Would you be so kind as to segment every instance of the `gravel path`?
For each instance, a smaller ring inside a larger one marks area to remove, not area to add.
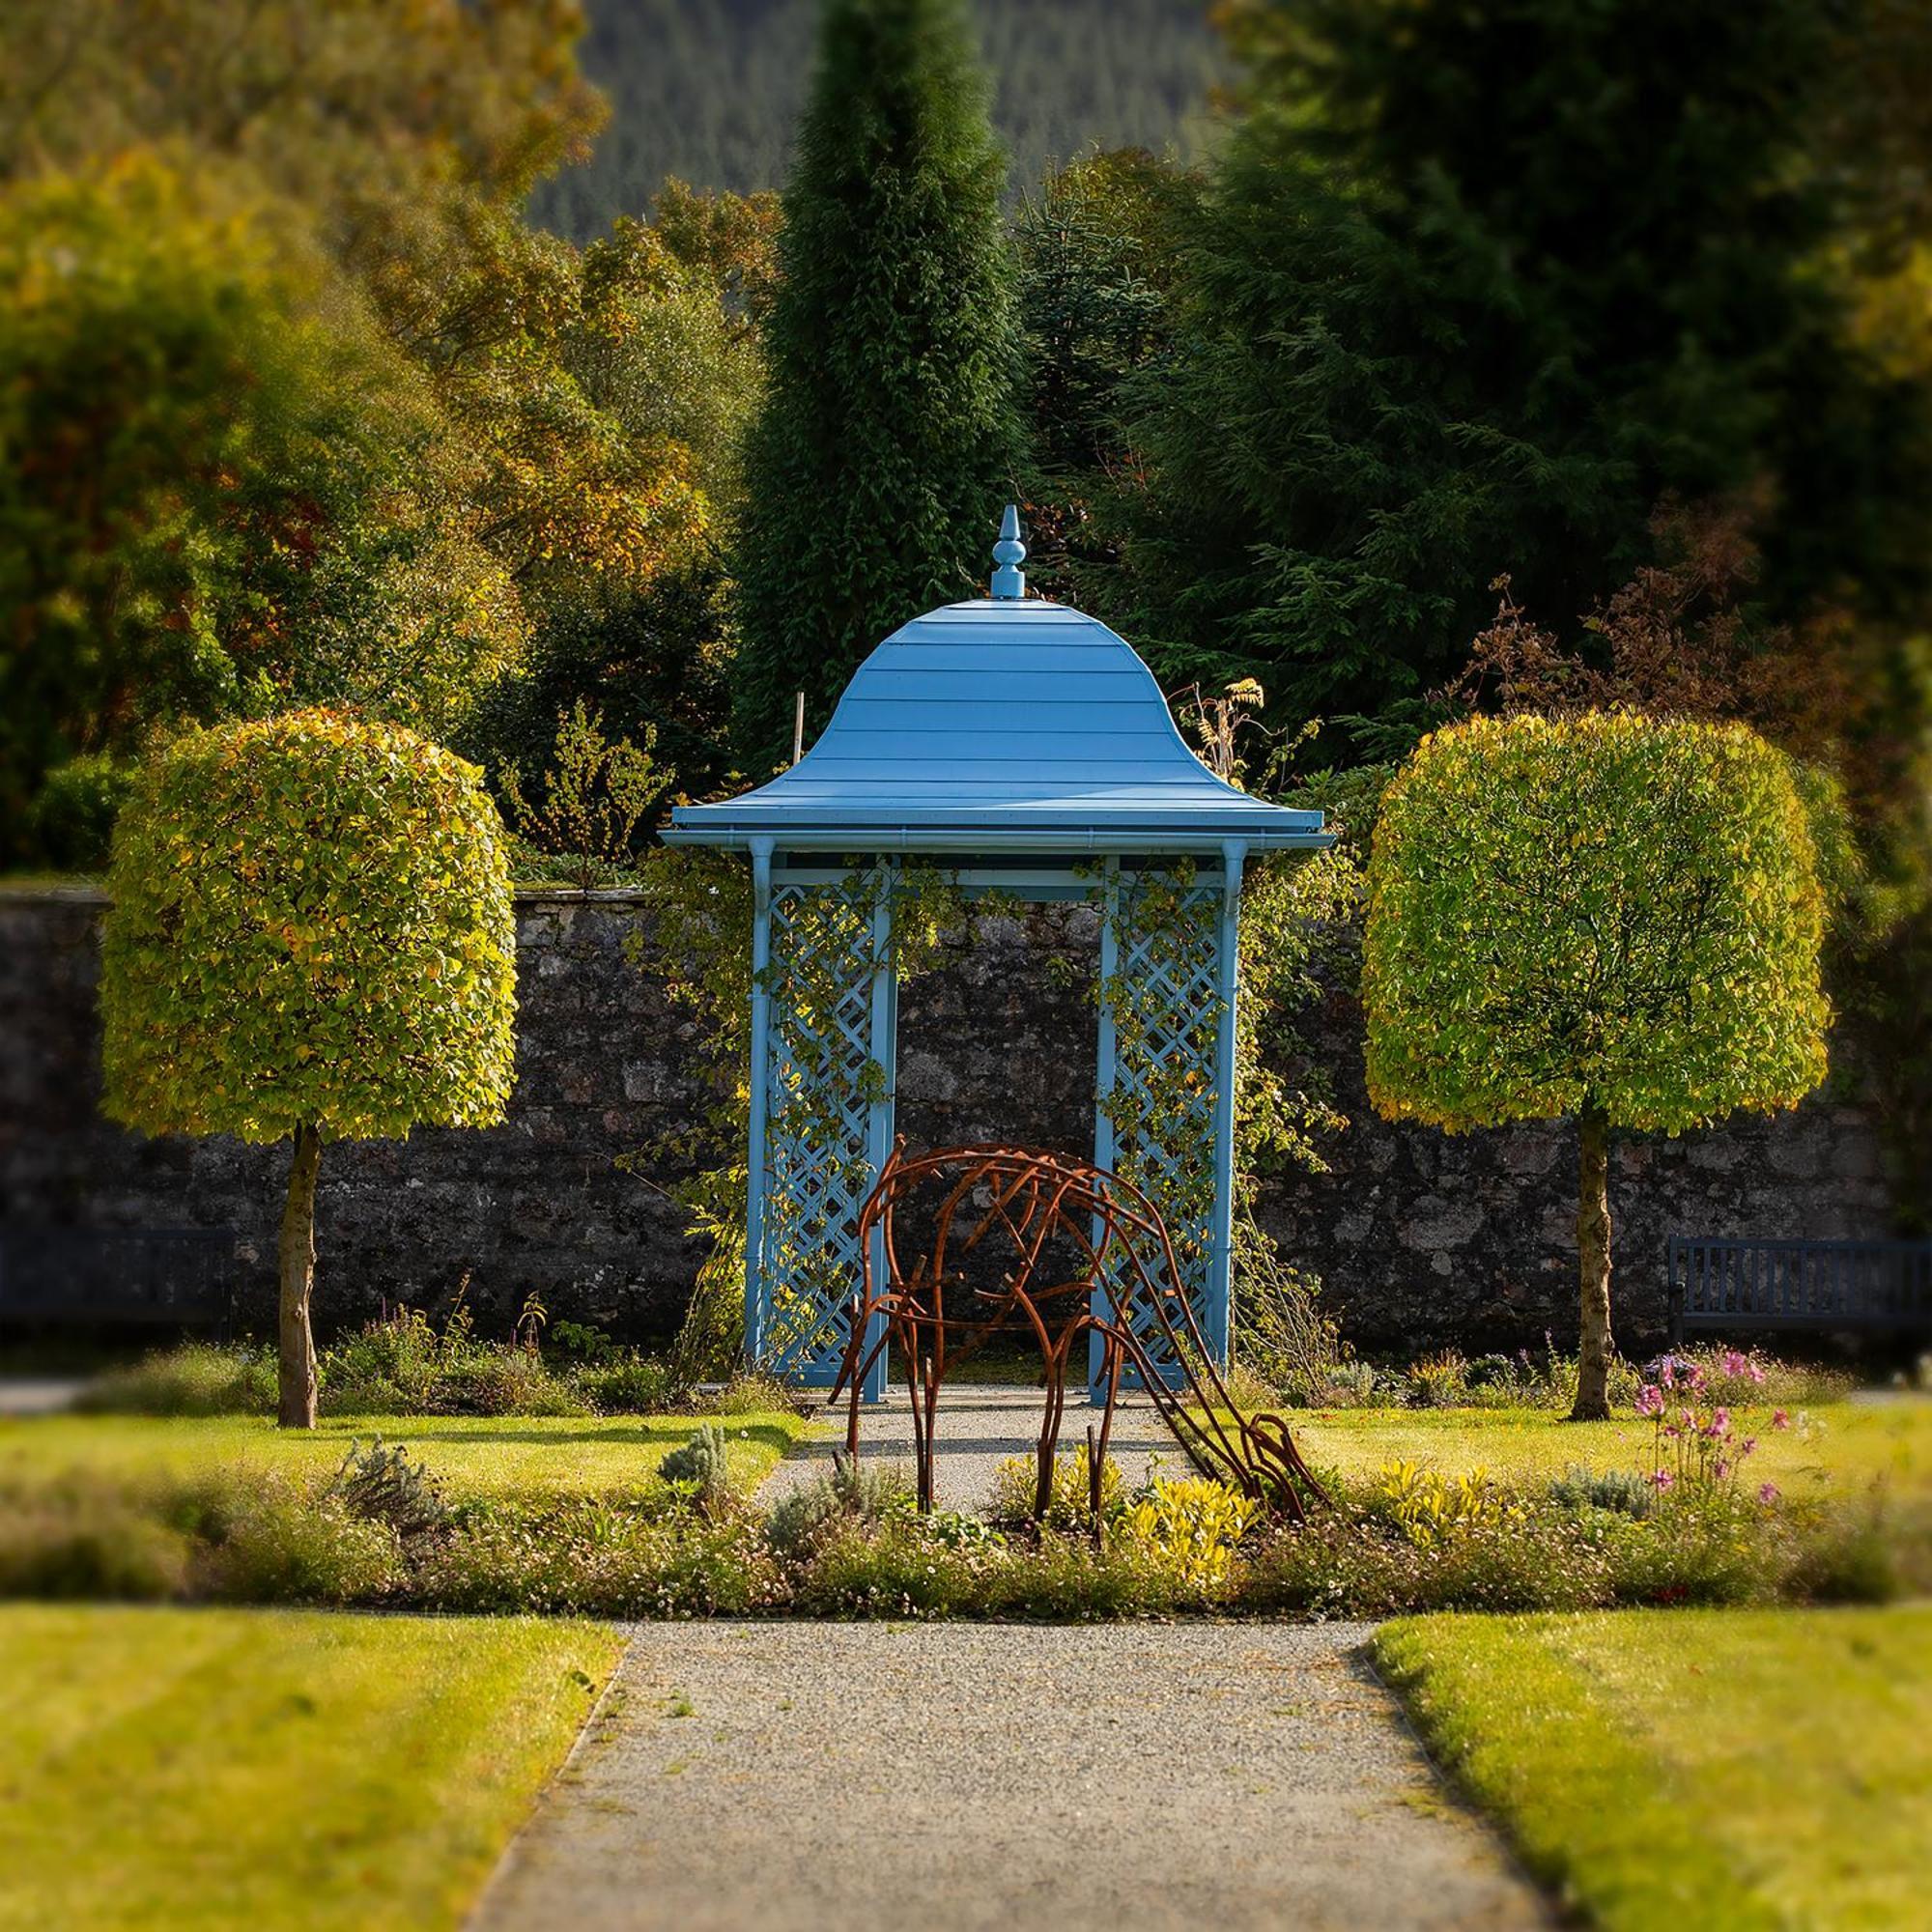
[[[991,1501],[995,1468],[1008,1457],[1035,1454],[1044,1395],[1040,1388],[955,1384],[942,1392],[937,1432],[935,1496],[937,1508],[981,1510]],[[1107,1455],[1120,1465],[1125,1487],[1132,1489],[1144,1479],[1151,1457],[1159,1456],[1169,1473],[1192,1473],[1181,1450],[1146,1397],[1127,1396],[1118,1402]],[[911,1407],[902,1387],[862,1411],[861,1460],[901,1464],[911,1477],[913,1446]],[[825,1415],[833,1430],[828,1436],[798,1445],[767,1479],[758,1496],[765,1505],[810,1481],[843,1445],[846,1410],[842,1404]],[[1089,1423],[1097,1428],[1100,1412],[1087,1405],[1083,1390],[1069,1391],[1061,1428],[1061,1452],[1069,1454],[1083,1443]]]
[[[1482,1829],[1448,1803],[1388,1696],[1361,1661],[1362,1626],[1211,1625],[1081,1627],[769,1624],[640,1626],[603,1711],[497,1876],[473,1921],[474,1932],[747,1932],[771,1925],[803,1932],[1261,1932],[1261,1928],[1522,1928],[1548,1924],[1541,1902]]]

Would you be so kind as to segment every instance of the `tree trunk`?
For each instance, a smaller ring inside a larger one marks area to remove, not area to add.
[[[1612,1346],[1610,1323],[1611,1225],[1608,1202],[1609,1122],[1605,1109],[1587,1098],[1579,1118],[1579,1197],[1577,1222],[1579,1267],[1579,1356],[1577,1389],[1571,1420],[1595,1420],[1608,1417],[1608,1373]]]
[[[317,1373],[309,1313],[315,1263],[314,1209],[321,1146],[319,1128],[305,1123],[297,1129],[279,1242],[279,1424],[284,1428],[314,1429],[317,1418]]]

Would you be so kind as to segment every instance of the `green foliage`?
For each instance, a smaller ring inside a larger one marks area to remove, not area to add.
[[[806,691],[808,731],[818,732],[857,663],[889,632],[931,606],[974,594],[1020,459],[1018,338],[1012,311],[1010,257],[998,213],[1003,165],[986,121],[986,81],[974,57],[962,0],[830,0],[822,18],[817,68],[784,203],[779,279],[764,325],[770,384],[746,448],[747,507],[734,552],[743,637],[737,676],[735,732],[743,764],[756,775],[783,757],[791,737],[794,692]]]
[[[491,684],[452,741],[456,750],[495,774],[510,763],[532,776],[545,770],[554,754],[558,717],[581,700],[600,716],[608,736],[639,742],[655,731],[654,755],[677,777],[680,794],[702,798],[715,792],[730,771],[724,742],[729,707],[728,672],[732,639],[725,608],[728,588],[719,559],[707,547],[668,567],[639,589],[602,583],[580,586],[569,597],[547,597],[527,650],[514,670]],[[644,818],[654,825],[663,806]]]
[[[1384,793],[1370,873],[1363,976],[1370,1095],[1383,1114],[1459,1129],[1574,1113],[1591,1099],[1619,1126],[1677,1132],[1741,1108],[1791,1106],[1825,1076],[1827,1009],[1817,965],[1824,912],[1808,827],[1785,759],[1743,727],[1662,723],[1621,712],[1555,722],[1531,717],[1475,721],[1429,738]]]
[[[43,854],[56,851],[71,805],[51,801],[30,825],[23,806],[52,766],[138,753],[150,730],[270,703],[277,694],[354,696],[438,725],[518,641],[481,619],[462,583],[413,581],[440,539],[421,515],[426,404],[408,369],[357,312],[335,301],[327,267],[275,204],[240,194],[224,202],[159,160],[138,156],[97,177],[48,176],[0,190],[0,273],[12,293],[0,318],[0,593],[13,614],[12,640],[0,663],[0,791],[14,838],[38,830]],[[460,576],[445,554],[437,575]]]
[[[1575,1464],[1549,1484],[1549,1498],[1560,1506],[1572,1510],[1602,1509],[1639,1519],[1651,1514],[1657,1502],[1657,1488],[1642,1472],[1634,1469],[1595,1470]]]
[[[1176,1592],[1184,1601],[1210,1603],[1225,1594],[1233,1576],[1237,1547],[1256,1515],[1255,1505],[1218,1481],[1193,1476],[1184,1478],[1154,1477],[1122,1507],[1116,1527],[1117,1534],[1142,1549],[1172,1575]]]
[[[33,847],[54,869],[93,872],[104,871],[109,856],[113,822],[135,783],[136,768],[106,753],[84,753],[47,772],[31,810],[29,831]]]
[[[154,1351],[135,1364],[115,1368],[89,1384],[76,1399],[75,1407],[85,1412],[152,1415],[197,1416],[271,1413],[275,1399],[275,1366],[272,1354],[248,1344],[225,1347],[202,1342],[185,1342],[172,1349]]]
[[[190,1579],[191,1546],[187,1537],[138,1500],[70,1486],[52,1496],[0,1495],[0,1597],[56,1600],[161,1602],[186,1595]]]
[[[638,826],[673,779],[654,765],[655,728],[645,725],[641,750],[627,738],[606,741],[600,713],[588,710],[581,696],[569,711],[559,714],[552,762],[544,775],[541,804],[532,805],[524,793],[522,772],[513,761],[502,768],[499,781],[519,838],[557,864],[573,885],[585,892],[611,883],[635,858]]]
[[[784,1494],[773,1508],[765,1523],[765,1538],[778,1556],[795,1562],[812,1557],[839,1529],[852,1526],[871,1532],[887,1521],[906,1519],[914,1512],[914,1493],[902,1470],[853,1458],[835,1450],[833,1467]]]
[[[1083,1441],[1071,1452],[1055,1457],[1047,1508],[1039,1522],[1046,1528],[1069,1534],[1092,1528],[1091,1461],[1088,1447]],[[1011,1526],[1034,1521],[1038,1464],[1032,1455],[1004,1459],[995,1468],[993,1495],[989,1513],[995,1522]],[[1121,1497],[1122,1480],[1118,1464],[1110,1457],[1102,1465],[1100,1494],[1102,1517],[1112,1514]]]
[[[723,1429],[715,1423],[702,1424],[682,1446],[666,1454],[659,1463],[658,1475],[667,1483],[687,1491],[708,1510],[715,1510],[728,1500],[727,1446]]]
[[[207,1560],[213,1574],[206,1588],[222,1602],[338,1605],[383,1602],[400,1579],[405,1556],[396,1525],[359,1510],[340,1494],[314,1495],[272,1476],[261,1483],[227,1520]]]
[[[402,1538],[424,1535],[444,1527],[451,1514],[437,1483],[420,1462],[412,1460],[405,1444],[385,1447],[378,1435],[365,1450],[359,1441],[353,1442],[326,1494],[339,1499],[354,1515],[389,1525]]]
[[[1841,212],[1841,172],[1805,165],[1832,87],[1833,20],[1807,0],[1739,11],[1717,0],[1670,10],[1534,0],[1476,9],[1395,0],[1238,0],[1225,11],[1246,71],[1242,117],[1222,153],[1181,270],[1176,353],[1144,375],[1133,429],[1150,474],[1146,513],[1130,551],[1151,607],[1148,641],[1170,683],[1257,675],[1286,715],[1422,717],[1425,695],[1456,672],[1497,574],[1512,569],[1534,609],[1589,611],[1642,557],[1650,506],[1671,491],[1692,498],[1771,477],[1778,498],[1765,598],[1785,616],[1851,589],[1876,614],[1923,587],[1922,550],[1908,533],[1924,460],[1923,395],[1889,378],[1855,339],[1842,284],[1819,267]]]
[[[318,711],[200,732],[179,741],[153,764],[118,825],[103,944],[104,1105],[116,1119],[149,1132],[231,1133],[252,1142],[276,1141],[312,1122],[328,1138],[406,1135],[414,1123],[479,1124],[499,1119],[513,1078],[514,935],[501,828],[473,769],[404,729]]]

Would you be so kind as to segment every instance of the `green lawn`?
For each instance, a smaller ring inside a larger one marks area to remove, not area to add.
[[[1481,1464],[1496,1477],[1556,1475],[1573,1463],[1601,1469],[1649,1466],[1653,1427],[1634,1416],[1599,1423],[1572,1424],[1553,1411],[1512,1409],[1366,1409],[1290,1412],[1298,1443],[1313,1463],[1353,1475],[1369,1473],[1397,1457],[1457,1472]],[[1932,1497],[1932,1400],[1911,1398],[1899,1401],[1827,1404],[1804,1412],[1804,1426],[1775,1432],[1769,1407],[1735,1411],[1741,1434],[1757,1435],[1758,1447],[1746,1466],[1751,1483],[1773,1480],[1794,1495],[1864,1488],[1881,1474],[1900,1497]]]
[[[226,1928],[416,1932],[458,1924],[535,1795],[568,1751],[621,1647],[611,1630],[565,1620],[381,1617],[323,1613],[14,1605],[0,1609],[0,1927],[20,1929]]]
[[[408,1444],[453,1494],[609,1492],[635,1489],[653,1478],[664,1452],[687,1439],[698,1423],[689,1417],[551,1418],[373,1417],[326,1421],[313,1433],[280,1431],[270,1421],[252,1417],[180,1418],[59,1416],[0,1420],[0,1486],[11,1480],[39,1482],[71,1469],[115,1477],[189,1476],[209,1468],[243,1465],[302,1469],[334,1467],[352,1440],[381,1435],[386,1442]],[[769,1412],[721,1418],[733,1482],[749,1491],[813,1425],[788,1413]]]
[[[1609,1932],[1678,1924],[1726,1932],[1800,1927],[1897,1932],[1932,1922],[1932,1604],[1887,1609],[1623,1612],[1519,1617],[1436,1616],[1389,1624],[1374,1639],[1378,1663],[1401,1689],[1431,1746],[1510,1834],[1528,1865]]]

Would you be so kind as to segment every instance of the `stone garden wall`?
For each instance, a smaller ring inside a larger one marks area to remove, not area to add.
[[[640,915],[625,895],[520,896],[520,1078],[507,1123],[488,1132],[417,1131],[408,1142],[329,1147],[320,1193],[318,1321],[330,1327],[360,1321],[390,1299],[440,1309],[465,1282],[481,1327],[501,1330],[532,1288],[552,1312],[647,1340],[674,1327],[701,1255],[676,1205],[614,1164],[617,1155],[657,1143],[706,1103],[692,1020],[622,951]],[[1328,1145],[1329,1174],[1287,1178],[1267,1190],[1263,1219],[1293,1262],[1320,1274],[1351,1337],[1366,1350],[1401,1354],[1452,1343],[1469,1352],[1574,1339],[1574,1142],[1562,1129],[1523,1128],[1455,1137],[1379,1122],[1361,1090],[1358,1011],[1337,991],[1308,1017],[1312,1060],[1352,1125]],[[234,1227],[244,1321],[266,1329],[284,1152],[223,1142],[149,1141],[110,1127],[98,1114],[98,894],[0,892],[0,1224]],[[978,943],[901,995],[899,1127],[916,1144],[1005,1138],[1084,1151],[1092,1143],[1094,915],[1073,909],[984,920]],[[1840,1097],[1815,1099],[1790,1116],[1622,1147],[1613,1171],[1620,1337],[1633,1348],[1657,1336],[1664,1319],[1662,1245],[1669,1231],[1828,1236],[1885,1234],[1889,1210],[1875,1124],[1862,1105]]]

